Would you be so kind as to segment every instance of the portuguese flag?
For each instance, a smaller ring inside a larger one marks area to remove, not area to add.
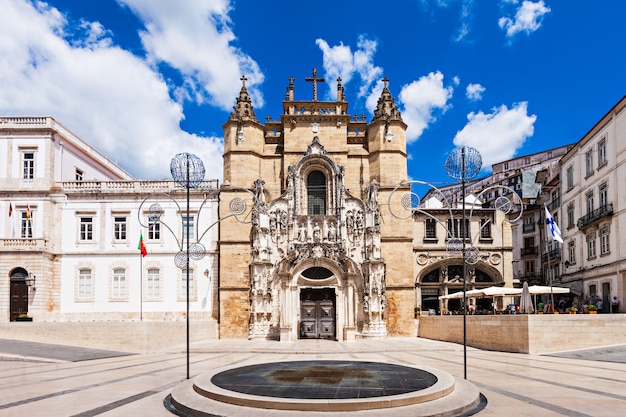
[[[143,236],[141,230],[140,232],[140,237],[138,245],[138,250],[140,250],[142,257],[145,257],[147,254],[147,250],[143,240]]]

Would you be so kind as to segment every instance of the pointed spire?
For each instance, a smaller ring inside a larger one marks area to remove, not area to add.
[[[245,84],[247,80],[244,74],[241,78],[242,84],[239,96],[236,100],[236,104],[233,108],[234,110],[231,114],[231,119],[238,120],[251,120],[258,121],[256,118],[252,103]]]
[[[377,107],[374,112],[374,116],[373,120],[384,119],[398,119],[402,121],[401,114],[398,110],[397,106],[394,99],[389,90],[387,85],[389,80],[386,77],[382,79],[383,83],[383,90],[379,99],[378,98]]]

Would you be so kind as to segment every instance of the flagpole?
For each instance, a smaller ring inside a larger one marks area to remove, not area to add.
[[[143,255],[140,251],[139,256],[140,254],[140,306],[140,320],[142,323],[143,319],[143,265]]]
[[[553,274],[550,273],[550,264],[551,260],[549,248],[548,243],[549,242],[548,235],[547,224],[548,226],[548,220],[547,216],[544,222],[545,243],[547,263],[547,270],[546,272],[548,275],[550,290],[550,303],[553,314],[555,310],[553,292],[552,287],[553,281],[552,283]],[[544,213],[549,213],[548,210],[544,203]]]

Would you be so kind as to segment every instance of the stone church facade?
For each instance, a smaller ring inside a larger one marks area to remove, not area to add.
[[[363,116],[350,116],[340,78],[337,82],[337,101],[318,101],[316,84],[325,81],[314,75],[306,80],[313,83],[313,99],[296,101],[294,78],[290,79],[279,120],[258,121],[245,86],[245,78],[233,112],[224,126],[224,179],[220,199],[219,273],[220,337],[270,338],[291,341],[301,338],[323,338],[350,340],[359,337],[384,337],[390,335],[409,335],[413,329],[414,288],[411,221],[399,219],[391,215],[389,208],[402,203],[389,197],[393,190],[407,178],[406,127],[385,82],[373,119],[368,124]],[[241,222],[230,216],[236,203],[250,205],[250,222]],[[254,189],[253,196],[240,188]]]

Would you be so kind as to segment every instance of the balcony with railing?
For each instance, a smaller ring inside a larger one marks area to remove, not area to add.
[[[527,233],[534,232],[535,230],[535,223],[533,222],[534,223],[529,223],[523,224],[523,233]]]
[[[547,207],[550,212],[554,211],[557,208],[561,205],[561,198],[559,197],[557,197],[548,204]]]
[[[0,240],[0,247],[3,252],[20,251],[43,251],[48,250],[48,239],[26,238],[5,238]]]
[[[538,254],[538,247],[536,246],[529,246],[521,248],[521,256],[536,255]]]
[[[527,272],[515,273],[513,278],[516,279],[522,284],[525,280],[530,285],[539,285],[543,284],[543,276],[541,272],[525,271]]]
[[[549,261],[560,260],[561,258],[561,250],[562,249],[558,248],[557,249],[553,249],[547,253],[542,255],[542,261],[545,262]]]
[[[185,189],[173,180],[152,180],[130,181],[107,181],[91,180],[89,181],[66,181],[62,182],[62,189],[68,193],[82,193],[105,192],[113,193],[116,192],[135,192],[139,193],[154,192],[167,192]],[[204,180],[193,191],[217,190],[219,184],[217,180]]]
[[[577,224],[578,229],[582,229],[596,222],[605,217],[613,215],[613,203],[604,205],[597,209],[578,219]]]

